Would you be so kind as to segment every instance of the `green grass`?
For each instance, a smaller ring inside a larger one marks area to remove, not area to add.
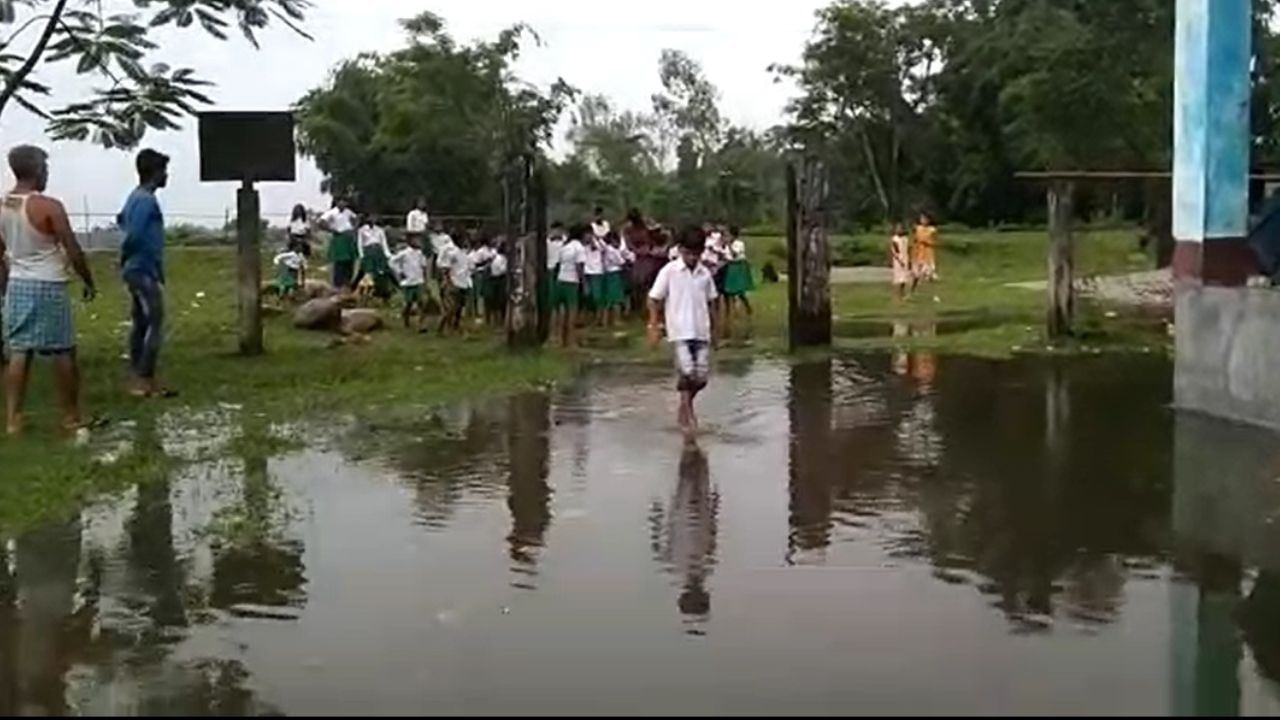
[[[286,314],[266,320],[267,355],[248,359],[236,355],[236,309],[233,253],[227,248],[174,248],[169,255],[168,326],[161,366],[162,379],[181,390],[182,397],[169,403],[135,401],[124,394],[128,299],[114,271],[115,256],[99,255],[92,259],[102,293],[96,302],[78,307],[77,318],[87,412],[107,416],[115,429],[102,434],[133,448],[106,462],[100,442],[81,449],[58,437],[47,366],[37,360],[30,399],[28,433],[20,440],[0,440],[0,527],[20,527],[65,511],[102,492],[163,476],[179,462],[144,434],[177,425],[200,434],[198,413],[226,405],[268,423],[318,419],[340,412],[381,419],[411,416],[434,403],[555,382],[586,362],[668,362],[664,352],[645,349],[640,324],[627,325],[622,334],[591,333],[582,352],[509,353],[497,332],[480,330],[467,339],[443,339],[402,331],[389,311],[390,330],[376,334],[371,344],[331,347],[330,335],[293,330]],[[835,286],[833,293],[837,349],[921,348],[999,356],[1021,351],[1047,351],[1042,332],[1044,294],[1005,287],[1006,283],[1044,278],[1045,235],[1041,233],[943,235],[939,266],[945,280],[904,305],[894,301],[890,287],[878,285]],[[1099,308],[1084,307],[1081,314],[1081,338],[1051,351],[1167,349],[1163,325],[1130,313],[1107,319]],[[785,288],[779,284],[761,286],[752,299],[757,310],[750,341],[729,342],[720,358],[781,354],[785,349]],[[1079,237],[1077,263],[1081,274],[1121,272],[1150,266],[1135,250],[1132,232],[1104,232]],[[870,237],[840,238],[835,243],[847,255],[884,258],[886,239]],[[753,238],[748,243],[757,272],[767,259],[785,271],[785,250],[777,257],[781,239]],[[246,441],[272,448],[278,440],[260,433],[240,434],[217,445],[212,454],[236,455]],[[892,339],[886,329],[894,322],[924,328],[937,324],[937,333]]]

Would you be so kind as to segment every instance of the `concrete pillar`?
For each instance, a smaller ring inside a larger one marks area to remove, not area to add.
[[[1256,267],[1256,260],[1246,241],[1248,214],[1248,179],[1250,159],[1250,85],[1252,0],[1177,0],[1174,118],[1173,231],[1177,244],[1174,257],[1174,274],[1181,281],[1212,285],[1241,286]]]

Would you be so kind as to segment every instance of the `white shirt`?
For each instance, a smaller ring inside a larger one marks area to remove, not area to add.
[[[407,246],[396,253],[389,260],[390,265],[400,278],[400,287],[420,287],[425,284],[428,267],[428,261],[424,253],[418,248],[411,246]]]
[[[333,233],[349,233],[355,229],[357,220],[355,213],[349,209],[340,209],[335,207],[324,213],[320,219]]]
[[[429,224],[429,216],[425,211],[415,208],[408,213],[405,224],[406,232],[413,233],[425,233]]]
[[[549,237],[547,241],[547,270],[554,270],[560,263],[560,259],[561,251],[564,245],[564,240],[553,237]]]
[[[610,223],[606,220],[592,221],[592,226],[593,232],[596,238],[603,240],[606,235],[610,232],[611,228]]]
[[[433,253],[437,258],[441,257],[442,253],[449,247],[453,246],[453,242],[450,236],[444,233],[434,233],[430,239]]]
[[[484,246],[470,251],[470,259],[473,269],[478,268],[492,261],[497,252],[490,247]]]
[[[66,254],[53,236],[47,235],[32,224],[27,213],[27,200],[39,193],[11,194],[5,197],[0,212],[0,236],[5,242],[6,253],[5,258],[8,264],[10,278],[65,283],[68,279]]]
[[[577,284],[580,280],[579,266],[585,262],[586,251],[581,242],[577,240],[570,240],[561,247],[559,255],[559,264],[558,281]]]
[[[289,225],[288,230],[289,235],[296,237],[302,237],[310,234],[310,225],[307,220],[304,219],[300,220],[292,220]]]
[[[622,249],[611,246],[606,246],[603,251],[603,260],[605,272],[610,273],[621,271],[626,261],[625,255]]]
[[[381,246],[385,257],[390,257],[390,252],[385,231],[381,228],[377,226],[366,225],[361,227],[358,234],[359,244],[359,255],[363,257],[366,248],[370,246]]]
[[[291,270],[296,271],[300,270],[306,266],[306,261],[304,256],[300,253],[296,251],[287,251],[276,255],[273,261],[273,265],[278,266],[283,266]]]
[[[490,263],[490,275],[493,277],[502,277],[506,275],[508,270],[508,261],[505,255],[496,252]]]
[[[682,259],[667,264],[659,273],[649,294],[650,299],[665,304],[665,319],[667,339],[671,342],[694,340],[711,341],[711,332],[709,303],[718,298],[713,276],[702,264],[697,264],[692,271]]]
[[[600,243],[592,243],[584,249],[584,273],[587,275],[601,275],[605,272],[604,267],[603,252],[600,247]]]
[[[745,260],[747,256],[745,242],[740,239],[736,239],[730,244],[729,256],[730,260],[736,261],[741,260]]]
[[[450,243],[444,249],[439,261],[440,266],[448,273],[451,285],[457,289],[468,290],[473,287],[472,276],[473,269],[469,253]]]

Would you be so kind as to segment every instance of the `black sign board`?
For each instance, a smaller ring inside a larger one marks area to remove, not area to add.
[[[290,112],[203,112],[198,115],[199,131],[200,173],[202,181],[295,181],[296,153],[294,139],[294,117]]]

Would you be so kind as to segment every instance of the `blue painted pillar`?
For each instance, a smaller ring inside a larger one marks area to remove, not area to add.
[[[1215,285],[1243,285],[1257,264],[1246,242],[1248,215],[1248,181],[1250,161],[1250,88],[1252,0],[1177,0],[1174,116],[1173,233],[1177,243],[1173,268],[1177,278]]]

